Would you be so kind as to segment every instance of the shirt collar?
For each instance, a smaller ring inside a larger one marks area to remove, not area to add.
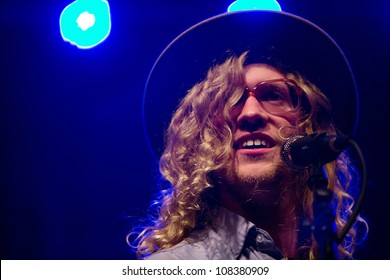
[[[283,257],[279,249],[276,247],[272,238],[267,231],[256,227],[253,223],[247,220],[243,217],[223,207],[220,207],[215,214],[215,219],[212,226],[221,238],[225,244],[226,248],[230,248],[231,252],[236,259],[241,253],[246,242],[248,242],[248,238],[253,239],[251,241],[256,249],[265,253],[266,253],[276,259],[280,259]]]
[[[224,242],[227,248],[230,248],[231,252],[235,257],[239,256],[241,252],[248,233],[251,228],[255,227],[255,225],[241,216],[223,207],[220,207],[215,214],[216,215],[212,226]]]

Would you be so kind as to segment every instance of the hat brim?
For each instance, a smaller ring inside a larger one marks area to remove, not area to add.
[[[357,126],[358,98],[356,84],[349,64],[344,54],[332,38],[320,28],[307,20],[285,12],[254,10],[221,14],[201,22],[188,29],[171,42],[157,59],[149,75],[145,89],[143,104],[143,117],[144,127],[150,147],[156,156],[161,156],[164,146],[164,133],[178,103],[193,85],[204,79],[210,67],[222,62],[232,54],[240,55],[246,51],[260,53],[264,50],[272,50],[276,52],[283,63],[298,71],[318,87],[329,99],[333,107],[333,114],[336,125],[340,131],[346,134],[352,134]]]

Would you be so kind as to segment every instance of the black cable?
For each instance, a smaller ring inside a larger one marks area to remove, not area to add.
[[[349,219],[342,230],[338,235],[336,241],[339,245],[341,243],[355,222],[356,218],[359,213],[363,200],[365,195],[367,182],[367,173],[366,166],[363,154],[360,148],[357,143],[353,140],[349,138],[348,143],[348,144],[354,148],[361,163],[361,167],[362,177],[360,187],[360,193],[357,201]]]

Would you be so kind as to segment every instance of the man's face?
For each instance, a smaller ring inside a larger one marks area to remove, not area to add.
[[[280,196],[280,189],[275,186],[279,186],[286,177],[286,172],[290,172],[281,161],[280,154],[280,149],[284,142],[280,134],[281,127],[285,138],[289,136],[293,133],[296,121],[299,116],[297,112],[289,112],[273,114],[266,110],[261,100],[256,96],[250,94],[241,100],[239,104],[232,109],[231,116],[235,124],[233,132],[233,144],[234,154],[233,161],[229,167],[225,171],[225,179],[229,186],[233,186],[235,194],[245,199],[253,199],[258,192],[263,198],[268,195],[271,202]],[[265,64],[252,64],[245,67],[245,79],[247,88],[252,89],[261,82],[270,80],[286,78],[275,69]]]

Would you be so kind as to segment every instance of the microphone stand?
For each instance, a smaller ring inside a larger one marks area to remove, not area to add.
[[[335,216],[332,205],[333,193],[327,189],[327,180],[324,175],[321,164],[317,163],[312,170],[313,171],[308,181],[308,185],[313,192],[313,204],[314,222],[312,229],[315,238],[319,246],[319,259],[323,259],[327,260],[338,259],[337,246],[337,239],[335,221]]]
[[[324,132],[307,135],[296,135],[292,136],[286,141],[281,150],[281,156],[284,162],[291,168],[298,171],[311,167],[312,174],[309,178],[307,183],[313,193],[313,206],[314,222],[311,226],[311,230],[319,246],[319,259],[339,259],[337,247],[346,236],[356,220],[364,197],[367,181],[367,173],[363,155],[359,147],[355,141],[344,135],[328,135]],[[337,159],[341,152],[349,146],[353,147],[361,163],[362,179],[360,186],[360,194],[356,203],[348,220],[338,235],[335,223],[335,214],[333,211],[333,192],[327,189],[328,182],[324,175],[322,165]]]

